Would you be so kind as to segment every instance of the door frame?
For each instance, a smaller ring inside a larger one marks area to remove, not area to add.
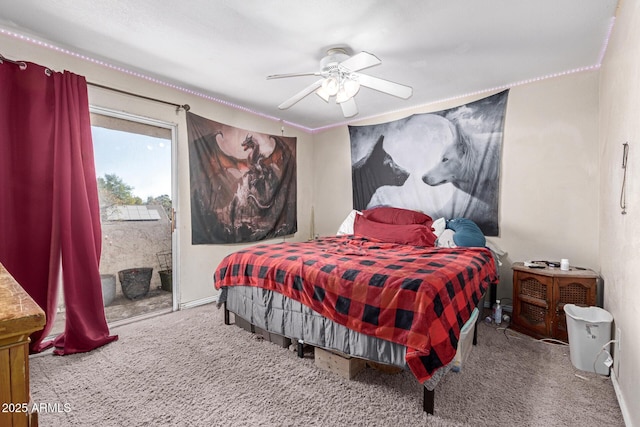
[[[129,113],[108,108],[91,105],[89,105],[90,113],[93,113],[125,120],[136,122],[171,130],[171,172],[172,210],[170,219],[171,223],[172,271],[172,311],[179,311],[179,294],[180,284],[178,280],[180,267],[179,262],[179,230],[175,223],[177,216],[176,214],[179,200],[178,189],[178,142],[177,123],[169,122]]]

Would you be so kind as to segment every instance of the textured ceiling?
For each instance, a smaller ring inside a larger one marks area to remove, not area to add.
[[[617,0],[398,0],[323,0],[215,0],[170,1],[166,0],[20,0],[0,0],[0,28],[82,54],[265,115],[311,130],[347,123],[339,106],[311,94],[287,110],[278,110],[277,105],[318,79],[312,76],[267,80],[266,75],[319,70],[319,61],[330,47],[345,47],[352,53],[367,51],[377,56],[383,63],[362,71],[368,74],[412,86],[413,96],[405,101],[364,87],[355,97],[360,113],[350,120],[358,120],[482,91],[503,88],[544,77],[598,67],[602,59],[617,7]]]

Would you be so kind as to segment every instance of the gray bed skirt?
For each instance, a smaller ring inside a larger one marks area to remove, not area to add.
[[[245,286],[223,287],[218,300],[219,305],[226,303],[226,309],[263,330],[314,346],[336,351],[355,357],[408,369],[405,359],[406,347],[402,345],[375,337],[361,334],[322,316],[310,308],[279,293],[257,287]],[[433,391],[439,381],[452,367],[452,363],[439,370],[428,380],[423,383],[426,389]]]

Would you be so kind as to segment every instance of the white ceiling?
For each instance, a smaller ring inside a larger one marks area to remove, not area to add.
[[[0,28],[55,45],[219,100],[311,130],[347,123],[338,105],[324,101],[313,93],[286,111],[276,108],[280,103],[316,80],[315,75],[267,81],[266,75],[319,70],[319,62],[329,47],[347,47],[351,53],[366,51],[376,55],[383,63],[362,72],[413,87],[413,96],[407,101],[363,87],[356,96],[359,112],[353,121],[479,92],[508,87],[536,79],[600,66],[617,6],[618,0],[333,0],[200,0],[180,1],[158,0],[0,0]],[[167,101],[185,103],[184,98]]]

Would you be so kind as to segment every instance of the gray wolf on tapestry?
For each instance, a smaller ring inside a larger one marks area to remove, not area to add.
[[[481,169],[480,153],[464,134],[459,127],[450,122],[450,138],[446,138],[450,141],[443,154],[439,163],[421,177],[427,185],[435,186],[450,183],[457,188],[486,202],[490,201],[494,193],[493,189],[496,185],[493,173],[481,173],[486,167]]]
[[[383,145],[384,136],[381,134],[370,153],[352,166],[352,182],[358,182],[363,184],[357,187],[353,185],[353,194],[354,208],[358,210],[365,210],[371,198],[378,188],[385,185],[398,186],[403,185],[409,176],[409,173],[394,162],[393,158],[384,150]]]
[[[459,126],[449,121],[449,133],[444,140],[447,144],[441,156],[440,161],[422,176],[422,181],[431,186],[437,186],[450,183],[455,187],[470,196],[475,202],[467,205],[471,208],[464,216],[475,218],[481,224],[477,224],[488,234],[492,233],[485,231],[489,224],[482,224],[485,218],[495,218],[498,198],[498,183],[499,155],[488,148],[486,143],[482,148],[474,144]]]

